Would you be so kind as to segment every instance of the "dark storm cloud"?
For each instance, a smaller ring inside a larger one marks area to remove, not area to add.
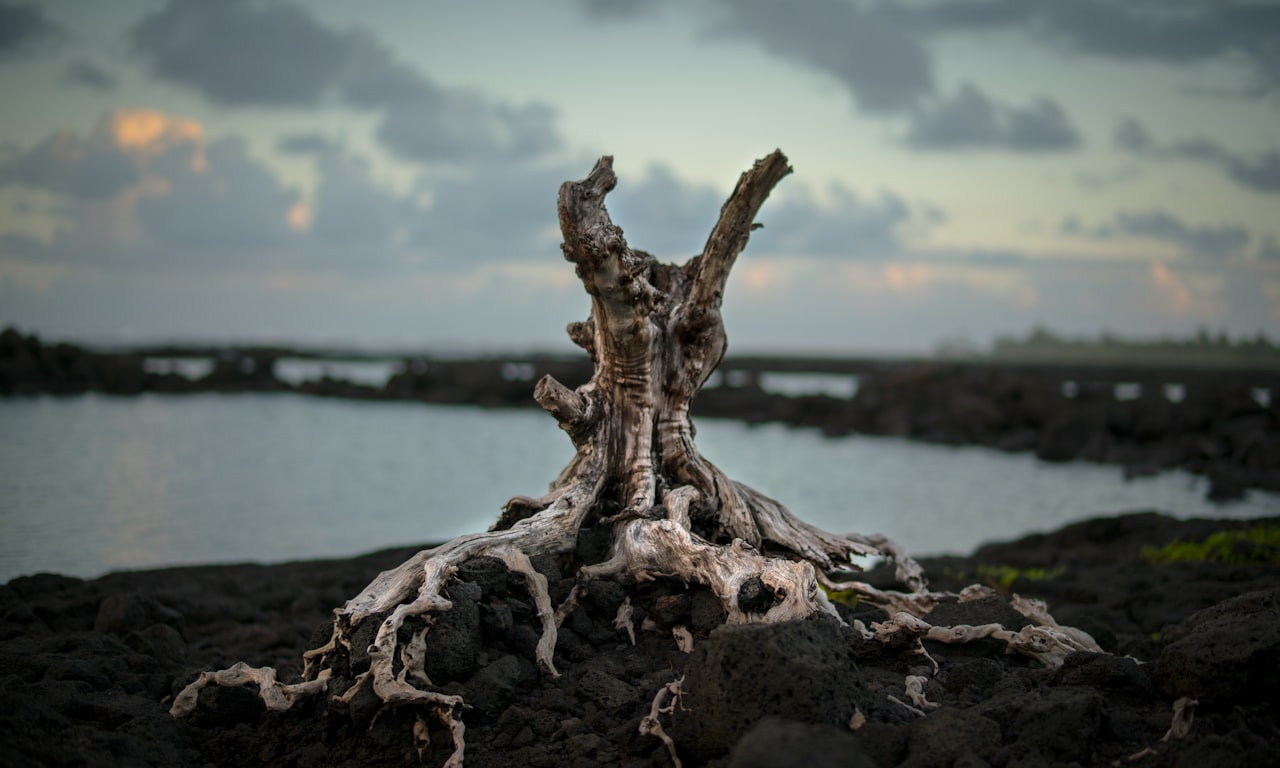
[[[863,111],[884,113],[908,110],[933,89],[932,61],[929,54],[918,39],[889,19],[842,0],[803,0],[781,4],[772,0],[727,0],[718,4],[719,14],[711,29],[714,34],[746,38],[757,42],[774,55],[815,68],[837,79],[849,92]]]
[[[271,171],[251,157],[244,141],[233,138],[210,143],[205,153],[207,160],[204,169],[194,167],[184,152],[169,152],[152,162],[151,171],[168,182],[169,188],[165,194],[140,198],[137,207],[138,219],[143,231],[174,252],[173,258],[238,259],[264,250],[280,248],[296,236],[287,223],[287,212],[299,199],[298,191],[285,188]]]
[[[932,216],[919,214],[893,193],[884,192],[876,199],[864,199],[838,182],[828,189],[828,202],[818,201],[805,190],[763,210],[759,220],[766,226],[752,235],[752,247],[757,251],[785,256],[876,260],[894,258],[904,250],[900,235],[908,226],[927,226]]]
[[[423,182],[432,199],[425,211],[402,211],[403,220],[411,221],[410,243],[427,252],[437,265],[463,267],[487,261],[556,260],[561,239],[554,200],[563,181],[583,177],[588,164],[527,167],[516,170],[496,165],[478,167],[471,176]],[[750,249],[754,254],[796,258],[887,258],[902,252],[900,236],[907,227],[925,228],[938,219],[937,212],[917,210],[889,192],[866,200],[841,185],[834,185],[820,201],[803,187],[767,203],[756,219],[765,226],[752,234]],[[701,251],[727,194],[711,186],[687,182],[664,165],[653,165],[638,177],[624,174],[606,202],[612,221],[622,228],[630,246],[650,252],[661,261],[681,263]]]
[[[389,150],[406,159],[423,162],[450,161],[497,155],[512,159],[537,156],[560,145],[551,108],[541,105],[512,107],[472,91],[445,88],[401,63],[375,39],[363,31],[334,31],[317,22],[305,9],[287,3],[252,0],[171,0],[165,7],[142,20],[132,31],[132,44],[157,78],[192,88],[214,102],[225,106],[312,107],[331,100],[382,113],[376,135]]]
[[[466,268],[487,261],[555,260],[560,240],[557,228],[556,196],[561,185],[566,179],[583,178],[585,168],[558,166],[526,166],[514,168],[497,164],[480,164],[466,177],[423,181],[422,189],[430,193],[431,201],[427,209],[416,214],[409,235],[411,245],[426,252],[434,265]]]
[[[1232,256],[1241,252],[1251,241],[1250,232],[1242,226],[1226,223],[1215,226],[1192,226],[1166,211],[1153,210],[1137,212],[1118,211],[1109,222],[1093,227],[1086,227],[1074,218],[1068,218],[1060,228],[1064,234],[1102,240],[1137,238],[1169,243],[1189,254],[1217,258]]]
[[[607,19],[628,19],[644,15],[651,12],[660,4],[662,0],[581,0],[581,4],[589,17]]]
[[[108,114],[86,137],[62,130],[0,166],[0,186],[45,190],[58,196],[58,205],[49,212],[62,220],[51,243],[33,254],[57,262],[89,262],[101,265],[217,265],[253,263],[268,251],[284,249],[299,237],[289,226],[289,210],[300,200],[297,191],[285,187],[271,171],[251,157],[243,141],[228,139],[205,145],[198,125],[155,113],[119,111]],[[143,124],[151,134],[129,133]]]
[[[957,149],[1006,149],[1028,152],[1069,150],[1080,145],[1079,136],[1063,109],[1054,101],[1042,97],[1027,107],[1008,107],[997,104],[973,84],[964,84],[954,96],[942,99],[916,112],[909,126],[905,140],[908,145],[920,149],[940,150]]]
[[[939,211],[915,211],[897,196],[886,192],[873,200],[865,199],[840,184],[831,185],[824,200],[819,200],[804,185],[794,184],[795,188],[767,202],[756,218],[763,227],[752,234],[750,248],[753,253],[795,258],[837,258],[870,259],[893,257],[903,250],[899,235],[908,226],[927,227],[942,217]],[[618,188],[611,195],[609,207],[613,220],[622,227],[631,246],[649,251],[662,260],[680,262],[701,251],[728,193],[708,185],[691,184],[679,178],[666,166],[654,165],[638,180],[621,179]]]
[[[317,104],[340,78],[350,56],[347,39],[317,24],[309,14],[294,6],[277,3],[259,3],[248,0],[171,0],[166,6],[141,20],[132,30],[131,42],[157,78],[193,88],[215,103],[228,106],[307,106]]]
[[[1233,179],[1243,185],[1258,191],[1270,193],[1280,193],[1280,152],[1272,151],[1253,161],[1241,158],[1231,158],[1228,165],[1228,172]]]
[[[0,164],[0,187],[19,186],[47,191],[73,199],[92,200],[109,198],[122,189],[138,181],[140,177],[134,160],[121,152],[103,132],[96,132],[85,140],[72,131],[61,131],[50,136],[29,151],[19,154]]]
[[[286,154],[307,156],[324,154],[334,147],[333,141],[323,134],[312,132],[287,135],[279,139],[276,146],[279,151]]]
[[[1116,129],[1114,136],[1114,142],[1117,147],[1133,152],[1146,152],[1155,149],[1155,139],[1141,122],[1133,118],[1125,118]]]
[[[331,142],[314,152],[319,180],[312,206],[310,236],[323,246],[324,259],[333,266],[369,266],[371,259],[381,259],[394,245],[395,240],[416,216],[416,209],[408,201],[379,185],[371,178],[367,162],[349,153],[338,143]]]
[[[620,179],[618,187],[610,196],[608,206],[614,222],[622,227],[631,246],[653,253],[662,261],[682,261],[701,251],[727,195],[708,185],[691,184],[681,180],[667,165],[655,164],[646,169],[644,177]]]
[[[1247,63],[1266,88],[1280,87],[1280,57],[1277,53],[1275,30],[1280,28],[1280,4],[1251,2],[1217,2],[1128,0],[1079,0],[1065,4],[1056,0],[975,0],[964,2],[939,2],[921,5],[883,4],[879,12],[911,28],[928,31],[959,32],[998,28],[1020,29],[1070,50],[1119,59],[1188,63],[1225,55],[1235,56]]]
[[[1201,136],[1165,142],[1158,141],[1140,121],[1130,117],[1121,122],[1113,137],[1117,147],[1141,156],[1165,159],[1176,159],[1205,163],[1219,167],[1235,182],[1254,191],[1273,194],[1280,193],[1280,152],[1269,151],[1255,158],[1250,158],[1231,151],[1216,142]]]
[[[0,256],[4,257],[33,260],[44,259],[48,254],[48,247],[41,241],[31,236],[19,233],[5,233],[0,235]]]
[[[1280,243],[1274,236],[1267,236],[1259,246],[1258,254],[1258,258],[1267,261],[1275,261],[1280,262]]]
[[[93,90],[105,92],[114,90],[117,84],[116,77],[109,72],[99,67],[91,61],[83,59],[78,59],[69,63],[64,72],[64,78],[67,82]]]
[[[0,60],[4,60],[29,52],[42,44],[56,40],[64,35],[62,29],[47,17],[43,11],[34,3],[13,3],[0,1]]]
[[[952,97],[941,96],[935,92],[932,55],[925,44],[926,34],[940,25],[929,21],[927,14],[896,12],[893,6],[869,6],[842,0],[801,0],[784,4],[770,0],[723,0],[704,7],[697,23],[710,37],[749,40],[778,58],[797,63],[837,79],[864,113],[901,114],[910,116],[906,145],[931,151],[979,148],[1032,152],[1074,149],[1081,141],[1069,117],[1057,102],[1043,97],[1026,106],[1008,106],[996,103],[975,85],[968,84]],[[603,20],[623,18],[655,9],[659,4],[652,1],[625,14],[614,12],[613,5],[580,0],[589,17]]]

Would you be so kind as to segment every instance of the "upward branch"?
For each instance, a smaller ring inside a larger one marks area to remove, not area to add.
[[[737,257],[746,246],[750,233],[755,227],[755,216],[775,185],[792,171],[784,154],[778,149],[755,163],[752,168],[742,174],[734,191],[722,207],[720,216],[707,241],[697,267],[692,303],[700,308],[715,309],[720,308],[725,283]]]

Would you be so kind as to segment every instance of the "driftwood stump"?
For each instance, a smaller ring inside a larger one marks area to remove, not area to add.
[[[665,576],[708,587],[721,600],[729,622],[776,622],[835,612],[823,589],[852,590],[889,610],[892,620],[861,631],[882,639],[909,637],[961,642],[976,636],[999,636],[1004,628],[931,627],[918,618],[945,596],[926,591],[920,568],[885,537],[827,533],[797,519],[780,503],[727,476],[697,451],[689,404],[723,358],[727,342],[720,311],[727,277],[756,226],[755,216],[775,185],[793,169],[777,150],[743,173],[725,204],[701,254],[680,265],[663,263],[629,246],[605,208],[604,199],[617,183],[610,156],[601,157],[585,180],[563,184],[557,201],[564,253],[591,298],[591,317],[568,327],[569,337],[587,352],[595,367],[591,380],[573,391],[549,376],[537,383],[533,396],[571,438],[577,453],[542,497],[513,497],[490,531],[462,536],[383,573],[336,612],[330,642],[305,654],[304,681],[287,686],[276,681],[274,669],[237,666],[203,674],[175,698],[170,711],[180,717],[193,711],[202,686],[256,683],[269,709],[286,710],[300,697],[328,689],[330,656],[350,647],[356,629],[370,618],[381,622],[368,652],[370,665],[345,691],[329,691],[337,700],[349,700],[365,684],[388,706],[417,705],[433,711],[453,732],[454,752],[447,764],[461,765],[463,752],[462,698],[436,691],[423,668],[431,616],[452,607],[442,593],[462,562],[488,555],[523,577],[538,609],[542,630],[536,661],[546,675],[557,676],[553,660],[558,627],[595,579],[612,578],[627,584]],[[530,555],[573,553],[582,527],[612,526],[613,546],[605,562],[578,567],[575,587],[561,606],[552,607],[545,578],[532,567]],[[1045,613],[1034,630],[1005,638],[1011,648],[1052,662],[1071,650],[1095,646],[1090,639],[1058,627]],[[857,570],[851,556],[892,559],[908,592],[884,592],[861,582],[832,582],[835,572]],[[407,644],[396,637],[409,617],[426,619]],[[655,716],[646,731],[670,743]],[[632,631],[624,606],[617,625]]]

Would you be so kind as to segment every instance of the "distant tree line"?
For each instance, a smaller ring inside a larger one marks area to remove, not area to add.
[[[1217,365],[1236,367],[1280,367],[1280,345],[1272,341],[1261,331],[1251,338],[1232,338],[1224,332],[1213,333],[1203,324],[1194,336],[1187,338],[1131,339],[1119,337],[1105,331],[1095,338],[1062,336],[1042,327],[1035,327],[1025,338],[998,337],[993,346],[989,357],[1003,361],[1042,361],[1047,360],[1083,362]]]

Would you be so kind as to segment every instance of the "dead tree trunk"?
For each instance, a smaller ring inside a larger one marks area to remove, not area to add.
[[[775,185],[792,170],[778,150],[741,175],[701,253],[681,265],[660,263],[648,253],[630,247],[603,204],[616,182],[611,157],[602,157],[585,180],[563,184],[557,203],[565,253],[591,298],[591,317],[568,327],[568,334],[594,362],[594,376],[574,391],[548,376],[538,382],[533,396],[571,438],[577,453],[543,497],[514,497],[490,531],[460,537],[384,573],[338,610],[330,643],[306,654],[305,682],[285,686],[275,681],[275,670],[237,666],[205,674],[175,698],[171,711],[178,717],[191,711],[202,686],[256,683],[271,709],[288,709],[296,698],[325,688],[330,655],[349,649],[355,628],[373,617],[382,622],[368,651],[371,664],[338,699],[348,699],[366,682],[386,705],[417,704],[432,709],[454,732],[455,752],[450,764],[462,764],[461,699],[433,690],[422,664],[431,615],[452,607],[442,592],[462,562],[481,556],[495,557],[524,577],[543,626],[536,661],[546,674],[557,676],[553,660],[558,627],[594,579],[610,577],[627,583],[662,576],[704,585],[718,595],[730,622],[768,622],[804,618],[820,611],[835,613],[822,588],[852,589],[889,609],[894,618],[870,634],[962,641],[969,637],[916,620],[943,596],[926,592],[920,568],[884,537],[826,533],[797,519],[780,503],[728,477],[696,450],[689,405],[724,356],[727,342],[720,311],[726,280],[756,225],[755,216]],[[612,525],[614,539],[608,560],[578,567],[575,587],[564,603],[553,610],[545,578],[531,566],[529,555],[573,553],[580,528]],[[860,582],[832,583],[833,571],[854,570],[850,556],[876,556],[894,560],[907,593],[882,592]],[[1018,641],[1041,657],[1082,646],[1053,627]],[[426,623],[404,644],[396,636],[409,617],[423,617]]]

